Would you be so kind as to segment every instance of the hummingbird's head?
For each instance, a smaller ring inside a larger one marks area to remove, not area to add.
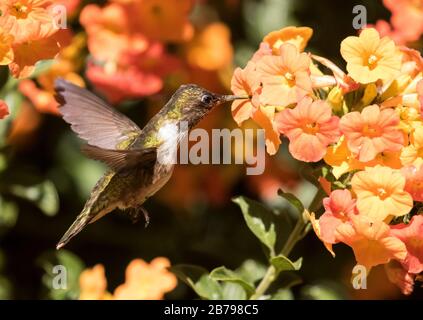
[[[247,97],[240,97],[232,95],[223,95],[214,93],[194,84],[187,84],[179,87],[171,99],[174,100],[174,106],[180,110],[182,120],[188,121],[190,128],[194,126],[215,107],[225,102],[232,101],[236,99],[244,99]]]

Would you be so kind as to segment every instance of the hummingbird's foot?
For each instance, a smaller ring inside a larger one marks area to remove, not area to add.
[[[145,227],[146,229],[149,224],[150,220],[148,212],[145,208],[141,207],[141,209],[144,215],[145,221]]]
[[[148,212],[144,207],[140,206],[138,207],[129,209],[129,215],[131,219],[134,224],[138,222],[139,222],[141,215],[140,213],[142,212],[144,216],[145,220],[145,226],[146,228],[149,224],[150,219],[149,216]]]

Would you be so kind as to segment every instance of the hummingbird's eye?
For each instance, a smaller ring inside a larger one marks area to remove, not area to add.
[[[210,104],[212,102],[213,98],[211,95],[207,94],[206,94],[202,96],[201,99],[202,103],[206,104]]]

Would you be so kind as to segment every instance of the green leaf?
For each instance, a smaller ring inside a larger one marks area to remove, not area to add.
[[[334,283],[319,283],[319,284],[304,286],[301,290],[301,295],[304,299],[319,300],[342,300],[347,298],[347,296],[343,290],[338,284]]]
[[[0,227],[4,227],[9,228],[14,226],[17,220],[18,216],[18,209],[17,205],[13,202],[7,201],[0,197]]]
[[[47,60],[41,60],[36,63],[34,72],[31,74],[31,78],[35,79],[36,78],[42,74],[45,73],[50,70],[55,61],[54,59],[49,59]]]
[[[239,275],[233,271],[228,269],[223,266],[222,266],[213,270],[210,274],[210,278],[211,278],[217,281],[222,281],[236,283],[240,285],[244,288],[248,295],[249,295],[253,294],[255,290],[254,286],[245,279],[244,279]]]
[[[271,300],[294,300],[294,296],[291,290],[289,289],[279,289],[278,291],[271,296]]]
[[[9,190],[15,195],[23,198],[32,202],[37,205],[39,209],[43,211],[47,215],[52,216],[56,214],[58,210],[59,206],[59,200],[57,192],[55,187],[53,183],[49,181],[44,181],[42,183],[30,186],[16,185],[12,185]]]
[[[263,264],[251,259],[247,259],[249,260],[244,261],[242,265],[238,268],[237,268],[235,272],[248,282],[250,283],[254,283],[263,278],[266,273],[267,269],[267,267]]]
[[[45,273],[42,279],[44,285],[48,292],[48,296],[52,299],[60,300],[67,299],[77,299],[79,295],[79,276],[85,267],[83,262],[74,254],[69,251],[63,249],[59,251],[50,251],[44,254],[37,259],[37,264],[44,269]],[[53,279],[58,275],[53,272],[53,268],[58,265],[64,266],[66,271],[66,289],[61,289],[53,288]]]
[[[281,189],[278,190],[278,195],[284,198],[293,206],[298,210],[299,214],[302,214],[304,210],[304,207],[301,201],[294,195],[290,193],[285,192]]]
[[[275,267],[278,273],[284,271],[298,271],[301,267],[302,262],[302,258],[299,258],[296,262],[292,262],[290,259],[283,255],[279,255],[270,259],[270,263]]]
[[[222,299],[225,300],[245,300],[247,299],[247,295],[243,287],[240,285],[236,283],[230,282],[224,282],[222,285]]]
[[[233,198],[233,202],[239,205],[243,214],[245,220],[249,228],[254,234],[269,250],[272,257],[274,254],[274,248],[276,241],[277,236],[276,231],[276,225],[275,220],[276,218],[273,212],[272,212],[259,203],[246,197],[240,196],[241,197]]]
[[[169,270],[175,274],[178,278],[189,286],[203,299],[213,300],[217,300],[222,299],[222,289],[217,281],[209,277],[209,274],[207,270],[201,267],[192,265],[181,264],[170,267]]]

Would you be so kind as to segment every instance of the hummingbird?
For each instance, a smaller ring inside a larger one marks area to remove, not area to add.
[[[71,125],[71,129],[82,139],[88,142],[82,148],[82,152],[89,158],[102,162],[107,166],[107,170],[95,185],[81,212],[57,244],[56,248],[60,249],[89,224],[94,222],[115,209],[128,210],[134,219],[138,219],[143,213],[147,226],[149,222],[149,215],[143,206],[144,202],[164,186],[170,180],[174,167],[173,163],[158,160],[182,140],[182,132],[168,129],[181,126],[182,121],[186,123],[189,131],[216,106],[233,100],[247,98],[233,95],[224,95],[213,93],[195,84],[186,84],[179,87],[161,110],[151,118],[142,130],[132,121],[92,92],[61,79],[57,79],[55,83],[56,99],[59,104],[59,111],[65,121]]]

